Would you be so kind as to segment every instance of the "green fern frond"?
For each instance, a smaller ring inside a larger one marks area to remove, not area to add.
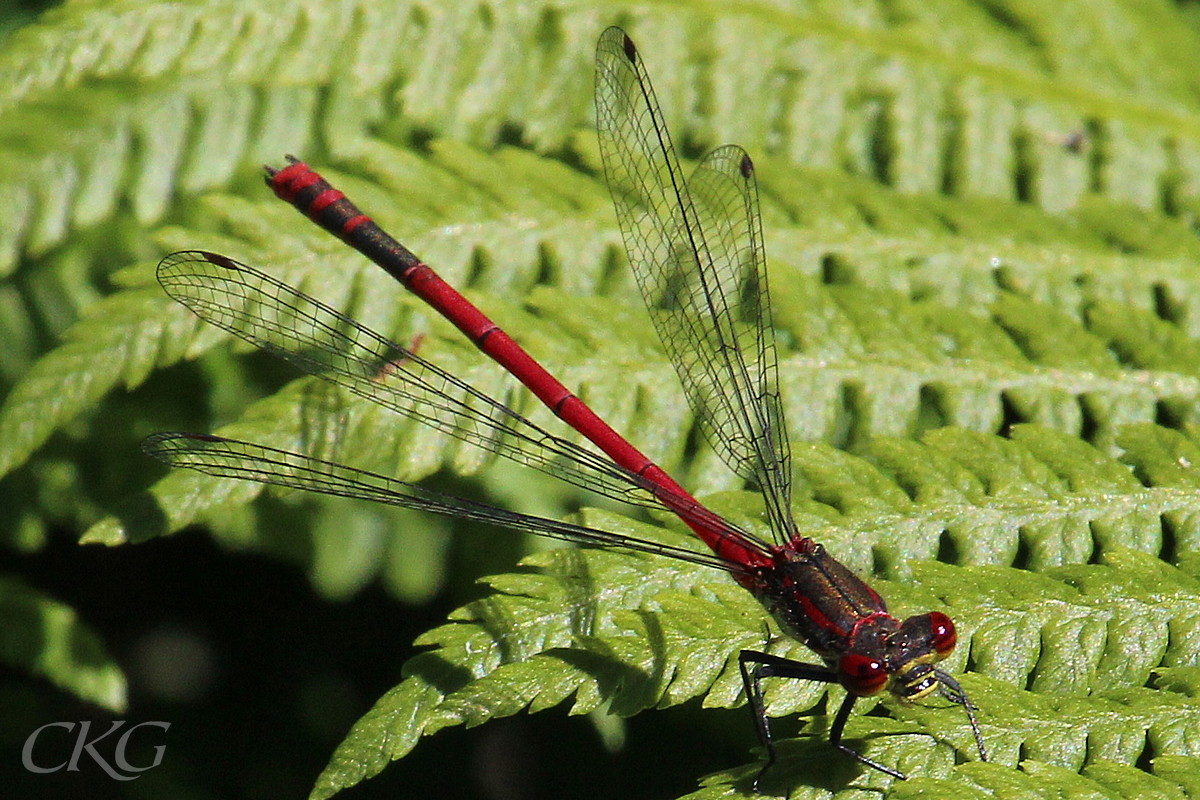
[[[119,199],[129,200],[144,223],[161,218],[172,195],[220,186],[239,165],[316,142],[341,159],[356,156],[368,130],[404,112],[404,125],[487,145],[515,124],[540,148],[557,148],[589,115],[590,43],[599,22],[591,9],[553,10],[505,1],[473,8],[400,0],[382,3],[297,0],[269,5],[200,0],[189,3],[75,3],[11,37],[0,57],[0,102],[11,142],[20,131],[53,130],[54,137],[21,137],[0,177],[11,206],[0,240],[5,269],[27,248],[35,253],[62,241],[70,229],[99,223],[117,213]],[[1070,48],[1051,65],[1030,56],[1027,40],[1009,38],[1008,19],[974,20],[951,38],[939,22],[941,51],[924,43],[919,23],[897,32],[878,19],[845,17],[834,8],[807,16],[752,13],[715,22],[708,11],[643,14],[641,34],[658,45],[661,99],[682,132],[698,126],[703,141],[737,138],[758,153],[777,153],[791,162],[859,172],[915,194],[951,187],[955,194],[1031,200],[1053,211],[1073,208],[1096,186],[1113,201],[1149,209],[1193,207],[1200,166],[1200,126],[1180,102],[1194,79],[1175,57],[1153,62],[1154,85],[1147,86],[1123,49],[1094,48],[1084,32],[1108,33],[1091,17],[1073,20],[1087,48]],[[1183,26],[1160,27],[1152,11],[1127,12],[1125,24],[1189,42]],[[1062,23],[1025,10],[1030,36],[1055,38]],[[1082,158],[1060,142],[1078,131],[1101,156]],[[680,112],[703,94],[707,113],[699,119]],[[70,106],[75,112],[47,126],[46,112]],[[1166,47],[1136,58],[1172,56]],[[784,77],[805,76],[797,92]],[[947,57],[959,47],[972,58]],[[703,70],[684,79],[691,62]]]
[[[843,260],[833,287],[780,268],[776,285],[779,324],[798,343],[798,352],[781,363],[796,437],[850,442],[882,434],[914,434],[946,424],[996,431],[1007,417],[1043,423],[1108,445],[1118,424],[1154,420],[1164,404],[1186,419],[1200,392],[1200,383],[1182,358],[1166,362],[1147,344],[1127,367],[1111,350],[1128,350],[1129,331],[1115,328],[1116,306],[1095,306],[1085,321],[1076,321],[1090,299],[1078,295],[1038,302],[1008,291],[973,292],[974,306],[961,297],[928,299],[912,283],[896,291],[870,288],[896,265],[878,262],[856,271],[849,286]],[[451,145],[437,145],[428,160],[378,145],[369,165],[372,181],[344,180],[365,205],[380,207],[383,220],[400,214],[386,189],[430,181],[489,202],[469,215],[458,204],[427,209],[404,205],[406,240],[454,281],[470,274],[477,286],[490,291],[526,292],[549,263],[549,277],[571,292],[607,291],[622,298],[595,316],[624,323],[628,280],[610,280],[608,258],[617,235],[607,220],[603,185],[566,172],[558,162],[502,151],[492,157]],[[85,346],[65,346],[34,368],[12,394],[0,418],[5,444],[4,469],[19,463],[55,429],[121,381],[134,386],[150,367],[145,346],[172,354],[183,352],[179,341],[161,340],[152,332],[163,315],[149,312],[154,301],[139,288],[146,280],[143,272],[132,295],[110,301],[68,336]],[[319,272],[322,297],[333,304],[354,294],[361,266],[329,241],[313,238],[286,210],[219,197],[205,213],[215,224],[230,226],[240,235],[225,250],[259,252],[258,259],[301,281]],[[628,326],[609,322],[612,331],[586,332],[576,318],[571,328],[598,345],[621,339]],[[1091,275],[1095,296],[1111,296],[1110,279],[1128,293],[1129,276]],[[530,302],[546,319],[545,341],[561,335],[551,319],[556,298]],[[599,398],[606,379],[617,396],[629,396],[612,371],[589,382]],[[514,197],[510,191],[512,173],[545,192]],[[214,240],[212,234],[173,232],[169,238],[180,245]],[[1138,297],[1151,297],[1161,276],[1150,272]],[[130,347],[129,330],[140,323],[151,329],[133,338],[146,344]],[[1190,317],[1183,294],[1175,299],[1181,319]],[[367,297],[387,296],[381,278]],[[684,438],[687,427],[677,427],[661,435]],[[363,308],[352,305],[345,310],[373,320]],[[41,405],[46,396],[58,398],[49,412]],[[383,174],[385,154],[398,170]],[[550,194],[555,185],[569,188],[566,196]],[[293,273],[287,268],[301,258],[306,266]],[[1151,373],[1140,367],[1145,360],[1159,367]],[[539,341],[536,322],[526,336]],[[575,217],[563,219],[564,200]],[[960,300],[953,310],[939,301]],[[172,320],[183,312],[164,312]]]
[[[412,659],[405,667],[406,678],[358,722],[327,768],[312,796],[324,798],[373,774],[414,747],[420,738],[450,725],[472,725],[525,710],[535,711],[570,700],[573,715],[602,709],[625,715],[706,695],[705,705],[728,705],[739,700],[736,649],[762,646],[759,613],[752,600],[732,586],[714,589],[702,570],[659,565],[641,556],[566,551],[536,558],[540,572],[491,579],[493,595],[452,615],[453,623],[429,633],[419,643],[436,648]],[[1155,757],[1187,756],[1200,733],[1200,710],[1189,697],[1140,688],[1156,664],[1183,657],[1196,619],[1196,579],[1174,573],[1152,558],[1129,553],[1113,555],[1105,565],[1061,569],[1044,577],[1006,568],[923,567],[909,591],[929,595],[948,593],[948,607],[970,632],[961,649],[979,669],[1001,680],[967,676],[968,686],[983,712],[984,730],[998,762],[1010,763],[1017,754],[1074,771],[1108,762],[1133,766],[1143,755],[1147,735]],[[947,775],[953,762],[950,750],[931,757],[930,744],[943,741],[969,753],[973,740],[959,709],[915,706],[894,709],[909,728],[880,726],[876,718],[850,735],[868,735],[869,753],[889,752],[906,771],[919,762],[934,775]],[[768,691],[769,709],[778,715],[802,712],[816,703],[818,687],[794,681]],[[790,785],[823,785],[824,763],[810,763],[802,756],[781,765]],[[807,652],[795,642],[780,643],[779,655],[804,659]],[[1135,585],[1152,610],[1120,594],[1124,585]],[[753,772],[748,765],[735,776],[742,786]],[[589,522],[612,526],[615,521],[589,514]],[[1167,634],[1168,626],[1181,637],[1179,648]],[[1032,691],[1016,691],[1012,683],[1028,685]]]
[[[394,512],[261,494],[260,487],[173,474],[124,507],[117,500],[150,481],[135,441],[162,425],[195,426],[333,456],[406,477],[478,475],[492,493],[529,494],[555,511],[578,501],[519,484],[475,453],[300,381],[265,391],[242,354],[160,295],[147,266],[168,249],[205,246],[261,266],[403,342],[425,333],[421,350],[517,406],[527,401],[438,322],[252,181],[258,163],[291,151],[313,161],[453,283],[467,290],[630,439],[699,491],[736,488],[712,452],[688,448],[692,429],[673,376],[638,313],[589,133],[592,43],[602,26],[621,20],[642,45],[677,141],[688,156],[723,140],[743,143],[759,163],[801,524],[858,569],[902,582],[886,588],[897,608],[949,608],[964,636],[952,668],[964,668],[998,764],[953,764],[972,747],[960,709],[897,708],[850,724],[870,753],[937,778],[884,787],[890,796],[1187,795],[1197,788],[1195,553],[1200,551],[1197,347],[1200,289],[1200,132],[1194,19],[1168,3],[821,5],[799,11],[756,4],[621,6],[354,0],[138,2],[94,0],[68,4],[0,42],[0,262],[6,402],[0,413],[0,474],[8,474],[0,539],[30,548],[51,525],[89,526],[89,542],[143,541],[203,520],[227,545],[311,551],[297,558],[330,595],[347,594],[377,576],[418,596],[445,563],[429,521],[396,523]],[[763,644],[761,608],[721,577],[631,556],[567,553],[539,562],[571,568],[492,579],[495,593],[425,639],[438,649],[410,661],[406,678],[354,730],[320,781],[317,797],[359,781],[435,730],[574,700],[576,712],[610,707],[620,715],[697,698],[717,707],[740,702],[731,653]],[[852,793],[854,766],[830,768],[830,751],[813,737],[785,747],[776,786],[810,798]],[[772,686],[772,713],[810,712],[824,697],[815,686]],[[744,792],[757,764],[713,776],[699,798]],[[717,496],[722,510],[755,525],[760,509],[745,494]],[[62,683],[79,695],[116,697],[94,689],[67,663]],[[587,512],[612,527],[636,523]]]

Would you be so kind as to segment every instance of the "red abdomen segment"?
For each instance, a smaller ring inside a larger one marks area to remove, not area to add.
[[[618,465],[643,478],[662,504],[680,515],[693,531],[719,556],[735,564],[758,567],[770,565],[770,557],[748,543],[743,545],[735,533],[708,522],[719,518],[707,511],[666,473],[611,428],[587,406],[541,366],[507,334],[425,264],[367,217],[345,196],[304,163],[290,158],[290,165],[279,171],[268,169],[268,185],[281,198],[376,263],[467,335],[476,346],[517,378],[560,418],[595,444]]]

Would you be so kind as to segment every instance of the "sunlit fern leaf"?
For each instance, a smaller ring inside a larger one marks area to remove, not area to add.
[[[600,22],[592,9],[542,9],[512,2],[450,7],[411,0],[352,2],[297,0],[266,5],[213,1],[186,3],[74,3],[10,37],[0,55],[0,108],[11,131],[52,131],[9,144],[11,159],[0,175],[12,212],[0,234],[0,250],[7,268],[27,249],[43,250],[62,241],[74,227],[101,223],[128,199],[144,222],[160,218],[173,194],[222,185],[238,166],[320,139],[339,157],[357,156],[369,130],[382,123],[401,131],[419,129],[487,145],[517,125],[539,148],[554,149],[589,115],[590,43]],[[849,14],[835,3],[810,14],[716,16],[710,11],[643,12],[633,30],[652,42],[662,101],[680,132],[695,130],[701,141],[739,140],[756,153],[778,155],[791,162],[859,172],[909,193],[937,192],[1032,201],[1054,211],[1073,208],[1096,186],[1110,200],[1152,210],[1194,208],[1200,155],[1195,122],[1183,104],[1194,78],[1179,57],[1196,34],[1184,25],[1164,25],[1160,11],[1123,9],[1130,40],[1171,38],[1180,49],[1095,46],[1113,30],[1100,11],[1073,17],[1067,41],[1060,20],[1029,8],[1011,19],[958,8],[959,19],[912,18],[898,31],[870,12]],[[1033,54],[1029,41],[1053,42],[1054,57]],[[46,115],[69,106],[74,113],[47,126]],[[704,115],[684,115],[703,96]]]
[[[750,5],[611,8],[352,0],[156,3],[93,0],[68,4],[0,44],[0,182],[7,204],[0,226],[0,270],[17,276],[2,294],[8,376],[41,354],[0,411],[0,472],[21,469],[7,519],[90,523],[150,477],[133,444],[153,424],[208,423],[191,404],[201,394],[221,421],[238,417],[257,387],[223,342],[158,296],[146,266],[166,249],[205,245],[257,263],[398,337],[431,332],[427,347],[468,372],[479,363],[422,313],[287,208],[271,209],[255,166],[290,150],[319,163],[438,269],[507,321],[625,432],[702,490],[732,485],[711,454],[692,455],[673,377],[635,313],[588,127],[594,35],[618,15],[642,45],[677,140],[689,155],[726,140],[744,144],[759,163],[791,433],[803,443],[797,506],[805,525],[860,568],[923,581],[924,592],[951,599],[962,572],[935,582],[908,562],[915,557],[1051,571],[1042,585],[1006,572],[1015,599],[979,609],[972,657],[1009,682],[1050,690],[1076,655],[1087,668],[1065,684],[1078,691],[1136,686],[1157,658],[1179,670],[1193,633],[1183,589],[1155,604],[1117,575],[1152,578],[1141,566],[1113,562],[1122,546],[1184,563],[1197,549],[1193,424],[1200,392],[1191,351],[1200,318],[1200,249],[1192,229],[1200,186],[1195,23],[1175,6],[1138,3],[887,7],[833,2],[799,11]],[[257,545],[277,533],[246,504],[259,490],[174,476],[154,491],[175,527],[202,518],[228,538]],[[474,471],[480,461],[371,412],[347,412],[362,458],[416,475],[447,465]],[[334,594],[370,579],[376,510],[345,524],[363,548],[352,565],[317,559],[313,579]],[[237,424],[265,438],[292,435],[308,389],[303,383],[254,405]],[[1085,778],[1122,794],[1163,775],[1089,760]],[[1076,578],[1127,602],[1104,607],[1100,590],[1071,599],[1069,621],[1045,630],[1046,610]],[[145,538],[167,530],[126,515],[101,520],[93,539]],[[335,505],[325,505],[291,533],[336,549]],[[1012,771],[970,765],[958,771],[1003,794]],[[1101,560],[1100,577],[1052,578],[1054,567]],[[181,393],[171,366],[200,357],[197,382]],[[1030,735],[1014,724],[996,733],[1012,754]],[[1109,649],[1139,629],[1148,636],[1131,655]],[[137,261],[106,300],[110,270]],[[951,604],[959,617],[972,621],[972,597]],[[1023,781],[1068,779],[1027,767]],[[1118,714],[1116,738],[1140,734]],[[1161,755],[1177,772],[1188,756]],[[1171,642],[1159,656],[1164,618]],[[140,392],[122,408],[124,385]]]
[[[1119,312],[1109,303],[1105,317],[1092,316],[1096,331],[1075,320],[1086,297],[1030,299],[1005,291],[943,298],[958,304],[952,309],[921,293],[870,288],[887,266],[881,262],[854,273],[854,283],[830,287],[790,272],[787,255],[776,260],[776,302],[781,330],[792,335],[800,349],[783,355],[782,374],[794,435],[846,443],[878,434],[913,434],[948,423],[989,431],[1019,420],[1037,421],[1108,445],[1118,424],[1154,420],[1162,406],[1186,420],[1200,392],[1200,384],[1178,358],[1167,364],[1151,350],[1128,356],[1109,323]],[[466,277],[472,264],[474,282],[497,292],[527,291],[548,254],[552,273],[571,291],[613,291],[624,309],[628,282],[609,280],[604,256],[615,235],[604,219],[602,186],[580,180],[577,224],[564,226],[548,191],[480,216],[453,206],[430,212],[436,217],[461,220],[455,228],[420,227],[404,239],[441,266],[451,279]],[[151,367],[168,365],[182,343],[174,338],[194,328],[162,329],[160,320],[178,319],[182,311],[150,312],[168,301],[139,288],[110,300],[68,335],[75,342],[50,353],[12,392],[0,417],[0,429],[7,431],[2,463],[11,468],[55,430],[105,394],[118,381],[136,385]],[[370,307],[395,302],[382,277],[363,277],[370,291],[357,289],[362,263],[328,239],[313,238],[284,210],[226,200],[208,212],[237,230],[244,242],[233,250],[255,247],[259,260],[369,323],[394,319]],[[384,219],[397,213],[379,184],[348,180],[349,188],[380,206]],[[550,295],[542,302],[532,301],[547,325],[544,341],[561,338],[558,299]],[[409,159],[408,177],[436,174],[465,186],[466,175],[450,176],[435,159]],[[553,161],[526,167],[523,175],[553,182],[563,169]],[[572,330],[598,347],[604,342],[603,319],[617,313],[598,309],[596,331]],[[219,240],[201,232],[173,232],[170,238],[180,244]],[[1096,295],[1111,295],[1104,274],[1091,279]],[[1140,297],[1152,297],[1159,276],[1150,273]],[[1176,294],[1180,319],[1189,319],[1184,294]],[[682,440],[687,429],[678,427],[660,433]],[[1147,359],[1162,367],[1149,374],[1140,364]],[[536,342],[537,326],[529,325],[524,336]],[[615,375],[596,375],[596,390]],[[569,252],[591,253],[590,258],[570,259]],[[1115,277],[1125,286],[1130,279],[1122,272]],[[145,283],[145,271],[130,280]]]
[[[320,798],[372,775],[438,730],[569,702],[573,714],[604,708],[623,715],[708,694],[705,705],[740,703],[733,651],[751,645],[762,638],[754,602],[731,586],[714,594],[702,571],[668,566],[637,556],[561,553],[535,560],[547,571],[492,579],[495,594],[452,615],[452,623],[430,632],[420,643],[436,648],[412,659],[404,669],[405,678],[356,724],[313,791]],[[1154,666],[1182,656],[1197,621],[1195,578],[1178,573],[1150,557],[1124,551],[1098,565],[1063,568],[1043,577],[1005,568],[922,567],[906,592],[890,587],[907,610],[914,595],[942,596],[964,627],[963,656],[997,679],[966,676],[998,764],[984,768],[1019,785],[1034,779],[1002,769],[1019,754],[1077,772],[1109,762],[1134,767],[1149,749],[1150,758],[1189,755],[1200,736],[1200,707],[1188,696],[1142,688]],[[905,768],[945,777],[954,761],[951,750],[932,752],[929,745],[941,741],[969,754],[972,738],[959,710],[934,703],[892,709],[904,724],[868,717],[851,727],[851,737],[865,736],[871,754],[890,753]],[[829,759],[808,761],[784,747],[783,786],[829,785]],[[780,681],[767,692],[772,714],[783,715],[812,708],[819,686]],[[804,658],[803,647],[780,641],[780,654]],[[956,769],[956,782],[972,782],[973,768]],[[731,776],[742,782],[754,773],[749,764]],[[591,522],[613,524],[599,515],[588,515]],[[848,763],[844,780],[857,771]],[[809,741],[805,751],[824,747]]]

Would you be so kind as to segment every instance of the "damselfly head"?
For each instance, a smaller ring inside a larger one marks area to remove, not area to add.
[[[941,673],[931,666],[951,654],[957,643],[956,629],[951,619],[941,612],[930,612],[925,614],[915,615],[904,620],[897,631],[888,637],[885,648],[892,666],[892,679],[891,692],[903,700],[918,700],[933,692],[942,683],[938,677]]]

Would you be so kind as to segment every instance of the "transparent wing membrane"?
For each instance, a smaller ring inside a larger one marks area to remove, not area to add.
[[[160,433],[147,438],[142,445],[144,452],[174,467],[188,468],[218,477],[243,479],[300,490],[365,500],[491,524],[591,546],[625,548],[656,554],[729,571],[732,567],[715,555],[541,517],[522,514],[442,493],[417,484],[284,450],[218,436],[187,433]]]
[[[765,495],[773,529],[782,542],[789,540],[795,532],[790,513],[790,456],[778,387],[777,367],[756,183],[752,162],[741,148],[727,145],[710,153],[686,182],[644,67],[636,49],[623,31],[614,28],[605,32],[598,43],[596,105],[601,153],[629,258],[654,324],[682,382],[690,405],[707,440],[737,474],[757,485]]]
[[[339,385],[372,402],[415,419],[439,431],[599,494],[639,505],[661,507],[640,485],[638,479],[603,455],[555,435],[410,350],[382,336],[315,299],[259,271],[228,258],[200,251],[187,251],[171,255],[160,264],[157,277],[168,293],[204,320],[296,365],[301,370]]]

